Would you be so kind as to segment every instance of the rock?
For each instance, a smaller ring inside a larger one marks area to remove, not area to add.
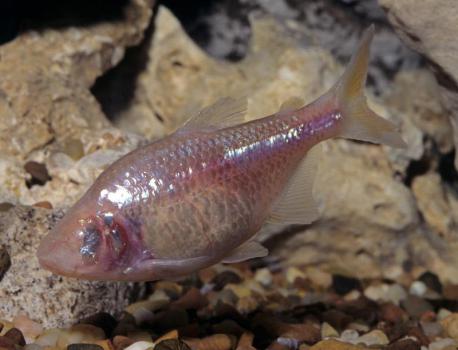
[[[398,324],[408,319],[408,315],[407,314],[403,309],[398,306],[394,304],[389,302],[390,303],[384,303],[379,306],[379,312],[378,310],[379,317],[381,320],[395,324]]]
[[[254,277],[257,282],[266,287],[270,286],[272,283],[272,275],[269,269],[267,268],[262,268],[257,270],[256,269],[255,277]]]
[[[387,301],[391,302],[396,305],[400,305],[398,304],[407,297],[407,293],[401,285],[397,284],[383,284],[379,285],[375,284],[371,285],[364,290],[364,295],[368,298],[375,301]]]
[[[140,341],[132,344],[126,348],[124,349],[127,350],[145,350],[151,348],[155,348],[155,344],[151,342],[141,341]]]
[[[6,212],[0,212],[0,244],[6,248],[11,258],[11,266],[0,282],[0,312],[4,318],[13,319],[18,313],[27,313],[31,319],[39,319],[43,327],[50,328],[75,323],[97,311],[110,310],[115,313],[119,313],[129,302],[131,296],[140,291],[139,287],[129,283],[101,282],[90,282],[56,276],[40,268],[35,255],[40,239],[48,233],[49,228],[54,225],[57,218],[53,212],[45,209],[18,206]]]
[[[381,345],[387,345],[389,344],[389,340],[385,333],[379,330],[374,330],[370,332],[363,335],[356,339],[356,343],[360,343],[364,344],[368,346]]]
[[[412,339],[401,339],[391,344],[386,347],[387,350],[421,350],[421,346],[419,343]]]
[[[438,339],[434,341],[429,345],[428,350],[455,350],[458,345],[458,341],[448,338],[441,338],[443,339]]]
[[[408,314],[413,317],[420,318],[423,313],[433,310],[433,306],[427,301],[417,296],[409,295],[406,299],[401,302],[401,306],[405,309]]]
[[[228,350],[232,349],[235,345],[235,340],[233,337],[223,334],[216,334],[200,339],[187,339],[183,341],[188,345],[190,349],[195,350]]]
[[[62,330],[57,340],[56,346],[60,348],[64,348],[71,344],[75,344],[83,342],[90,343],[105,339],[105,335],[103,330],[97,327],[90,325],[79,324],[73,326],[68,329]]]
[[[186,343],[181,340],[177,339],[168,339],[160,342],[155,345],[154,348],[156,350],[191,350],[191,349]]]
[[[79,344],[71,344],[67,346],[67,350],[103,350],[103,347],[99,346],[101,345],[93,344],[88,344],[83,343]]]
[[[368,348],[359,346],[342,342],[335,340],[324,340],[319,342],[311,347],[310,346],[310,350],[359,350],[370,349]]]
[[[444,329],[446,334],[450,337],[454,339],[456,341],[458,341],[458,313],[454,313],[450,315],[441,320],[440,323]]]
[[[27,343],[29,343],[37,337],[42,334],[43,328],[41,324],[32,320],[24,314],[20,314],[14,317],[13,322],[14,326],[18,328],[21,331],[25,338]]]
[[[26,344],[24,337],[20,330],[16,328],[13,328],[9,330],[4,334],[4,338],[9,339],[12,343],[16,345],[23,346]]]
[[[323,339],[337,337],[339,336],[339,334],[329,323],[325,322],[324,322],[321,327],[321,338]]]
[[[427,291],[427,286],[421,281],[414,281],[411,285],[409,289],[409,293],[416,296],[422,297]]]
[[[458,64],[454,58],[458,51],[456,43],[458,39],[454,34],[458,29],[458,6],[454,0],[442,0],[438,1],[432,0],[423,1],[419,7],[417,1],[413,0],[398,1],[394,0],[381,0],[380,4],[385,10],[389,20],[402,40],[411,48],[423,55],[426,59],[435,75],[449,113],[450,122],[453,127],[455,148],[458,148]],[[455,166],[458,170],[458,152],[455,159]],[[431,17],[431,11],[434,11],[434,18]],[[425,20],[430,24],[425,26]],[[414,12],[415,16],[410,15]]]
[[[220,273],[213,278],[210,283],[214,285],[214,290],[217,291],[223,289],[226,285],[231,284],[237,284],[241,282],[242,278],[236,273],[232,271],[228,270]]]

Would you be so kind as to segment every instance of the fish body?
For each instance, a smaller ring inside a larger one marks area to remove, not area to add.
[[[264,118],[244,123],[238,122],[245,109],[246,101],[226,98],[207,108],[193,118],[182,128],[165,138],[133,151],[120,159],[103,172],[88,191],[41,243],[38,254],[42,266],[60,274],[89,279],[130,280],[152,280],[183,275],[221,261],[233,262],[264,255],[268,252],[252,239],[267,220],[291,223],[310,223],[318,217],[312,196],[313,175],[316,169],[316,144],[327,139],[340,136],[375,142],[382,142],[395,146],[402,146],[402,141],[392,125],[369,110],[362,93],[366,72],[369,43],[373,33],[371,29],[366,32],[359,50],[343,77],[330,91],[308,106],[300,106],[296,100],[286,103],[278,113]]]

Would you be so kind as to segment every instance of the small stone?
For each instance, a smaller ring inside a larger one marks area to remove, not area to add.
[[[405,311],[398,306],[391,302],[386,302],[388,303],[384,303],[379,306],[378,315],[379,318],[384,321],[393,323],[394,324],[407,320],[408,316]]]
[[[236,308],[240,313],[245,315],[250,313],[254,311],[258,308],[259,304],[258,300],[259,299],[252,296],[246,296],[242,297],[237,301]]]
[[[179,339],[167,339],[160,342],[154,346],[154,350],[191,350],[191,349],[186,343]]]
[[[456,284],[449,284],[451,285],[446,285],[443,290],[443,294],[444,298],[452,300],[458,300],[458,285]]]
[[[355,341],[358,343],[362,343],[368,346],[379,345],[385,345],[389,344],[389,340],[385,333],[379,330],[374,330],[361,336]]]
[[[10,339],[7,338],[3,336],[0,336],[0,349],[2,350],[6,349],[7,350],[15,350],[17,345]]]
[[[59,329],[53,328],[55,329],[50,329],[44,330],[44,331],[35,341],[35,343],[41,346],[46,347],[55,347],[59,338],[64,331]]]
[[[360,291],[357,290],[353,290],[351,291],[345,295],[343,299],[346,301],[353,301],[359,299],[361,296],[362,295]]]
[[[116,350],[123,350],[134,343],[134,341],[125,336],[119,335],[118,335],[113,338],[113,345],[115,349]]]
[[[337,275],[333,275],[332,281],[332,285],[334,290],[337,294],[344,295],[348,293],[353,290],[360,290],[361,288],[361,284],[359,280],[355,278],[345,276],[336,274]]]
[[[170,307],[176,307],[181,308],[187,310],[198,310],[208,305],[208,300],[206,296],[202,295],[199,289],[192,287],[186,292],[177,300],[172,303]]]
[[[335,328],[339,330],[343,329],[344,328],[351,322],[352,318],[348,315],[341,311],[333,309],[332,309],[322,313],[322,317],[323,321],[327,322]]]
[[[234,284],[230,283],[232,284],[227,284],[224,288],[225,290],[229,290],[231,291],[240,299],[242,298],[251,296],[252,292],[248,287],[244,285]]]
[[[26,341],[28,343],[37,338],[43,332],[43,328],[40,323],[32,320],[26,315],[20,314],[13,318],[13,322],[14,326],[20,330],[24,336]]]
[[[83,324],[78,324],[73,326],[70,329],[62,331],[57,340],[57,347],[61,348],[65,348],[70,344],[77,344],[83,342],[83,341],[88,343],[97,341],[105,339],[105,335],[104,331],[100,328],[91,325]]]
[[[399,305],[401,301],[407,297],[407,294],[403,287],[397,284],[390,285],[388,284],[383,284],[379,285],[374,285],[367,287],[364,291],[364,295],[368,298],[375,301],[386,301],[391,302],[396,305]]]
[[[418,297],[424,296],[427,290],[427,286],[421,281],[414,281],[411,285],[409,289],[409,293],[415,296],[420,296]]]
[[[43,350],[43,347],[37,344],[31,343],[33,344],[26,344],[23,348],[23,350]]]
[[[80,343],[78,344],[71,344],[67,346],[67,350],[104,350],[103,347],[100,346],[95,344]]]
[[[340,340],[347,343],[355,343],[359,337],[359,333],[358,332],[354,330],[347,329],[343,331],[339,339]]]
[[[433,311],[433,306],[427,301],[417,296],[411,295],[409,295],[406,299],[401,302],[402,307],[406,310],[409,315],[416,318],[420,318],[422,314],[428,311]]]
[[[440,320],[441,320],[447,317],[452,314],[452,312],[446,309],[442,308],[438,311],[437,315],[437,319]]]
[[[192,349],[205,350],[229,350],[233,348],[237,340],[233,337],[225,334],[215,334],[199,339],[187,339],[183,341]]]
[[[347,329],[354,330],[358,332],[359,333],[365,333],[369,332],[370,328],[368,325],[362,323],[356,322],[352,322],[347,325]]]
[[[340,341],[336,340],[323,340],[312,346],[309,350],[365,350],[358,346]]]
[[[444,329],[445,333],[446,334],[451,338],[452,338],[457,341],[458,341],[458,313],[452,313],[452,314],[441,320],[440,323]]]
[[[429,344],[428,350],[456,350],[458,345],[458,343],[456,340],[449,338],[441,338],[443,339],[438,339],[434,341]]]
[[[306,277],[305,273],[296,267],[288,267],[288,268],[286,272],[286,279],[288,284],[293,285],[296,279],[305,279]]]
[[[137,331],[128,332],[127,337],[135,342],[142,342],[140,341],[147,342],[152,342],[153,340],[151,336],[148,332],[140,330],[135,330]]]
[[[272,283],[272,275],[269,269],[267,268],[261,268],[257,270],[256,271],[254,278],[254,279],[262,285],[266,287],[266,286],[270,286]]]
[[[391,344],[386,347],[386,350],[421,350],[421,346],[419,343],[412,339],[401,339]]]
[[[151,348],[151,349],[155,348],[155,344],[151,342],[141,341],[140,341],[132,344],[126,348],[124,349],[127,350],[145,350]]]
[[[421,327],[424,331],[425,335],[431,339],[433,339],[438,336],[443,332],[443,328],[440,323],[434,322],[421,322]]]
[[[242,282],[242,278],[236,273],[232,271],[228,270],[227,270],[220,273],[213,278],[210,283],[214,285],[214,290],[216,291],[220,291],[226,286],[230,284],[232,285],[236,285]]]
[[[305,272],[306,277],[316,286],[325,289],[329,288],[332,285],[333,279],[331,274],[318,268],[314,267],[308,267]]]
[[[328,338],[339,337],[339,334],[329,323],[325,322],[321,325],[321,338],[324,339]]]
[[[12,343],[16,345],[23,346],[27,343],[26,342],[22,333],[19,329],[15,328],[13,328],[9,330],[4,334],[4,337],[12,341]]]
[[[161,290],[165,292],[170,298],[175,299],[179,298],[181,295],[183,291],[183,287],[177,283],[169,281],[159,281],[155,283],[155,290]]]

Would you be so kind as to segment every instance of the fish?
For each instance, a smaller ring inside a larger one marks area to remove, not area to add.
[[[320,155],[320,143],[331,138],[346,138],[397,147],[406,147],[395,125],[370,110],[364,94],[371,42],[374,35],[374,26],[364,32],[360,43],[343,74],[333,87],[316,100],[306,105],[298,98],[289,98],[274,115],[244,122],[248,99],[226,97],[192,115],[184,125],[166,137],[134,150],[113,163],[99,176],[88,190],[41,241],[37,253],[41,266],[56,274],[90,280],[145,281],[175,278],[186,275],[220,262],[233,263],[267,255],[269,251],[256,240],[257,234],[266,223],[309,224],[320,218],[313,195],[313,186]]]

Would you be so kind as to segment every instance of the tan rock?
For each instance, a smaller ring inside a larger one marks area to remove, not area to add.
[[[458,341],[458,313],[453,313],[440,321],[440,323],[444,329],[447,336],[448,336],[452,338],[456,341]]]
[[[359,350],[370,349],[362,346],[345,343],[335,340],[324,340],[319,342],[311,347],[310,346],[310,350]]]
[[[403,41],[411,48],[422,54],[428,61],[440,87],[440,91],[448,109],[450,122],[454,130],[454,140],[455,148],[458,148],[458,63],[456,59],[458,52],[458,38],[455,34],[458,30],[458,3],[453,0],[427,0],[419,2],[415,0],[380,0],[380,5],[387,11],[388,18]],[[455,166],[458,170],[458,151],[455,160]]]

